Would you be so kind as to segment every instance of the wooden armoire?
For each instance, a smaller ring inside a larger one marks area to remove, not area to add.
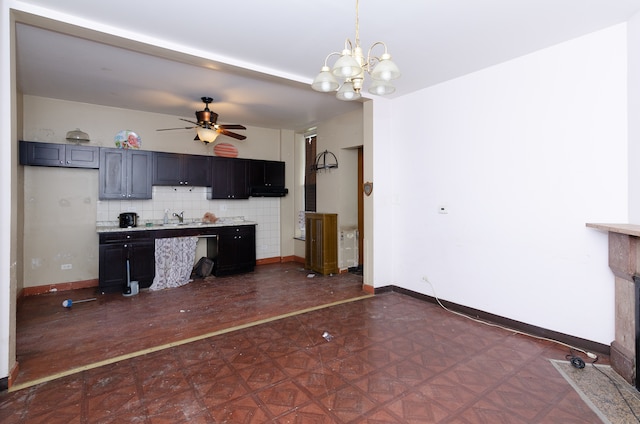
[[[305,267],[322,274],[328,274],[339,273],[338,263],[337,220],[337,214],[317,213],[306,213],[305,218]]]

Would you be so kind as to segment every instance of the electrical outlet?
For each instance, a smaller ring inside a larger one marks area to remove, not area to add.
[[[72,269],[72,264],[62,264],[61,266],[61,270],[68,270]]]

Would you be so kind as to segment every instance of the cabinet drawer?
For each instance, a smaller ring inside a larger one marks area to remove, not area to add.
[[[152,238],[147,231],[128,231],[126,232],[122,232],[100,233],[99,240],[100,244],[109,243],[119,243],[128,241],[139,240],[143,240],[152,239]]]

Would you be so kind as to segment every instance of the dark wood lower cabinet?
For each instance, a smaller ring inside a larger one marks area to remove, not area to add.
[[[140,230],[109,232],[99,233],[99,290],[104,293],[113,292],[122,292],[127,283],[127,259],[130,266],[130,277],[132,281],[139,281],[139,288],[146,288],[151,285],[155,276],[155,238],[183,237],[188,236],[215,238],[217,242],[214,275],[219,276],[253,271],[256,263],[255,225],[240,225],[238,226],[194,228],[150,230]]]
[[[214,274],[217,276],[227,275],[237,273],[254,271],[256,259],[255,226],[251,225],[249,226],[239,226],[222,228],[218,234],[218,252],[214,269]]]
[[[129,261],[129,271],[131,281],[138,281],[140,288],[147,288],[152,284],[155,274],[155,240],[143,231],[139,232],[122,232],[101,234],[99,249],[99,289],[102,293],[115,292],[122,292],[127,284],[127,261]]]

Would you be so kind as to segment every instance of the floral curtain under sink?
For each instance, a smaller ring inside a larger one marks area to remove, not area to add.
[[[148,290],[161,290],[167,288],[179,287],[188,283],[191,281],[190,277],[192,272],[195,256],[197,237],[174,237],[174,238],[155,239],[155,255],[156,269],[154,281]]]

